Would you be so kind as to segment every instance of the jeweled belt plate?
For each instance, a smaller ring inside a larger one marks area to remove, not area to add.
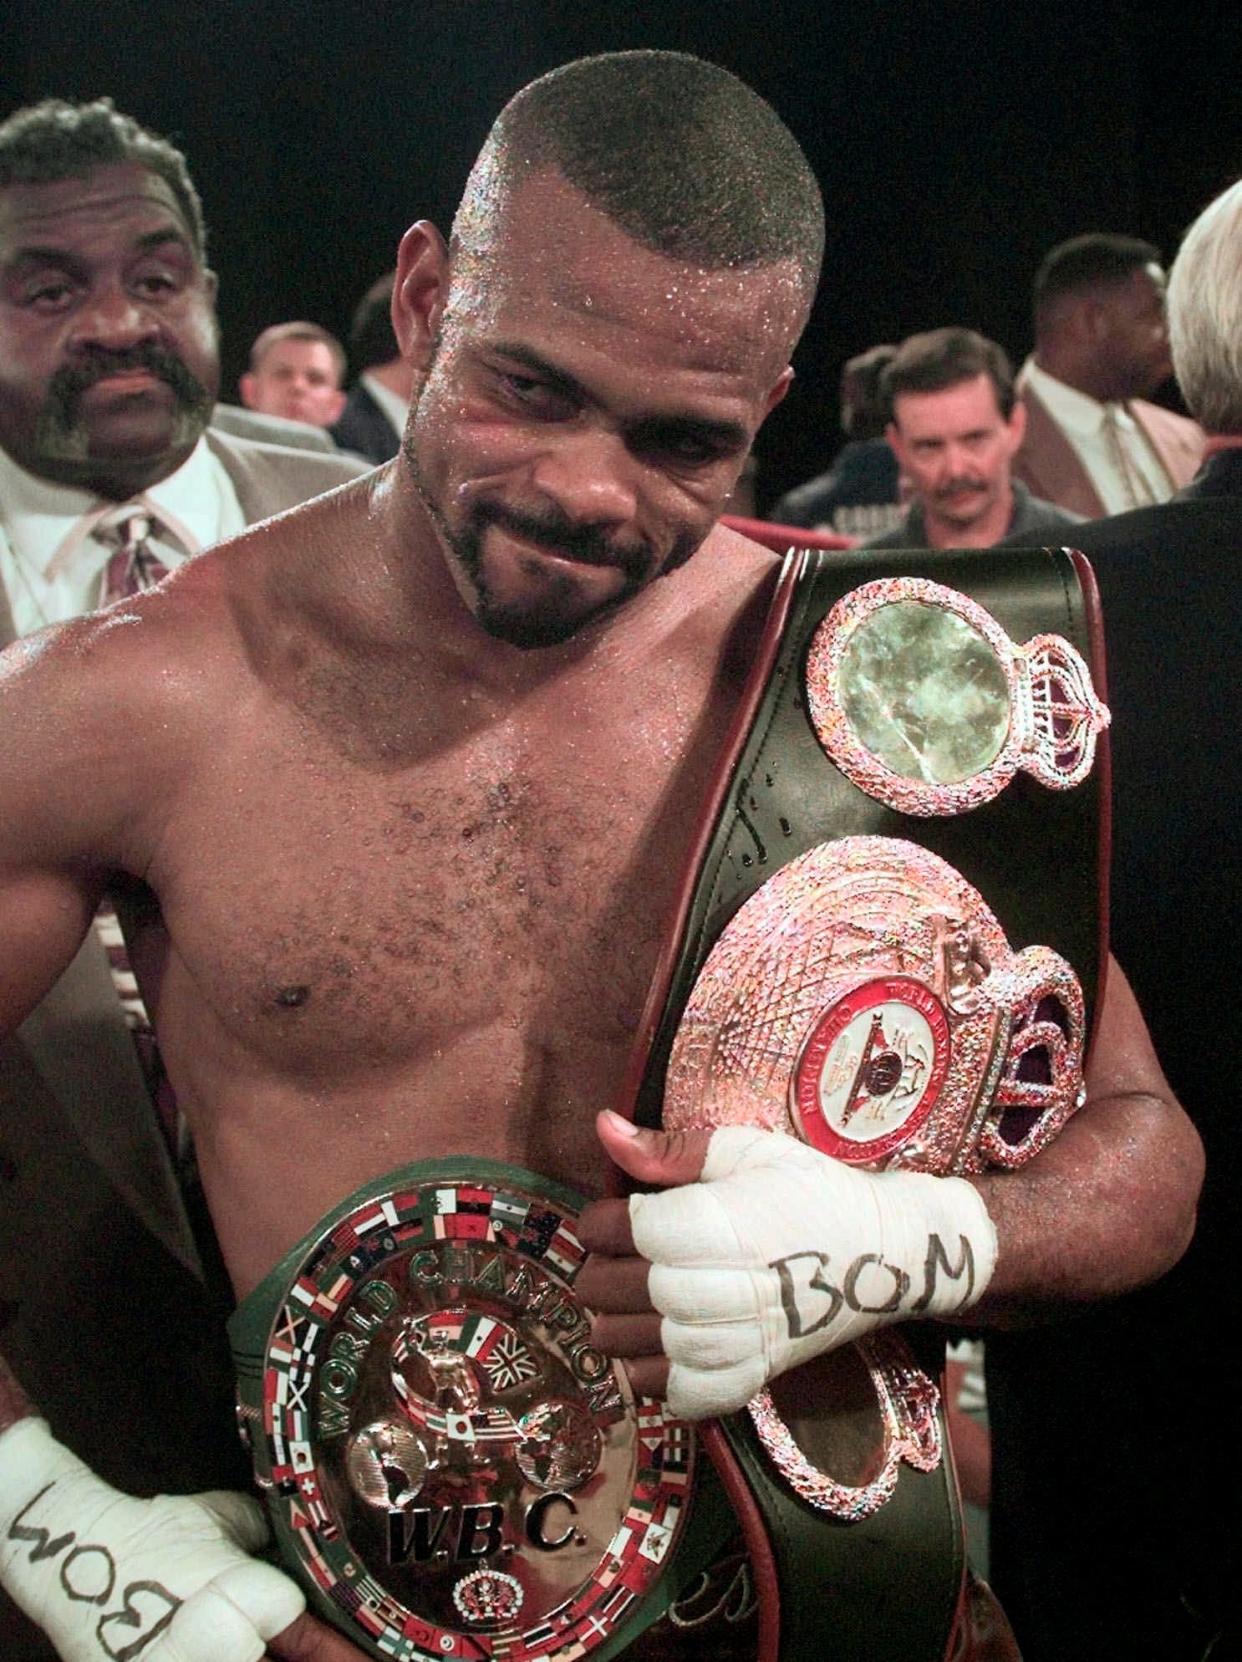
[[[877,1169],[903,1167],[944,1174],[1019,1166],[1048,1144],[1081,1101],[1084,1009],[1080,984],[1066,961],[1040,945],[1015,953],[982,897],[947,861],[905,840],[864,835],[822,844],[788,863],[746,901],[718,937],[692,989],[670,1054],[662,1123],[671,1131],[747,1123],[794,1135],[844,1162]],[[902,1465],[932,1471],[941,1460],[937,1385],[920,1369],[899,1335],[887,1330],[815,1360],[773,1382],[748,1405],[752,1425],[776,1472],[804,1502],[847,1523],[869,1517],[892,1496]],[[870,1454],[843,1475],[835,1403],[870,1396]]]
[[[384,1657],[578,1658],[624,1630],[659,1579],[687,1516],[693,1461],[692,1433],[657,1401],[634,1397],[621,1370],[589,1343],[590,1318],[572,1289],[585,1255],[574,1230],[578,1197],[514,1169],[473,1161],[410,1167],[352,1198],[244,1304],[229,1326],[238,1358],[240,1411],[283,1554],[320,1605],[363,1648]]]
[[[1085,1008],[1077,977],[1061,957],[1040,945],[1015,953],[983,898],[947,861],[901,838],[854,837],[820,845],[787,864],[744,904],[718,938],[691,993],[670,1055],[663,1122],[672,1131],[740,1122],[785,1131],[848,1163],[871,1166],[903,1165],[941,1174],[1020,1165],[1049,1142],[1081,1100]]]

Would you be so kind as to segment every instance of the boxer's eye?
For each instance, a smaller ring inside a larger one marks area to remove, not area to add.
[[[650,421],[633,428],[627,436],[631,452],[647,460],[672,466],[691,469],[707,467],[736,455],[745,443],[745,434],[731,425],[674,421]]]
[[[506,370],[497,373],[497,381],[503,397],[510,403],[543,419],[567,419],[577,412],[577,404],[565,390],[536,375],[520,371]]]

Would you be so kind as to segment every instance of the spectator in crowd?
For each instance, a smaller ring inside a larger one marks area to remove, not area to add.
[[[1040,268],[1034,283],[1034,352],[1022,369],[1017,389],[1027,414],[1026,434],[1014,462],[1014,474],[1039,496],[1090,519],[1165,500],[1192,479],[1202,456],[1203,434],[1194,422],[1147,401],[1171,373],[1165,306],[1165,279],[1157,247],[1136,238],[1094,233],[1074,238],[1050,251]]]
[[[324,428],[330,427],[341,417],[347,398],[341,389],[346,367],[345,351],[333,335],[317,324],[298,321],[270,326],[257,337],[251,349],[249,370],[240,378],[239,389],[243,404],[250,410]]]
[[[199,199],[180,152],[101,100],[80,106],[53,100],[19,111],[0,126],[0,645],[147,585],[206,545],[358,475],[362,465],[341,457],[304,454],[223,437],[208,426],[218,382],[215,278],[205,263],[205,232]],[[4,1175],[6,1230],[0,1264],[0,1341],[63,1424],[122,1482],[142,1487],[161,1466],[161,1480],[198,1485],[207,1475],[198,1454],[205,1404],[218,1404],[220,1372],[198,1258],[167,1147],[152,1146],[151,1057],[128,1032],[102,943],[91,934],[68,973],[15,1035],[0,1045],[0,1170]],[[168,1416],[157,1450],[146,1430],[145,1377],[167,1364]],[[21,1656],[13,1611],[0,1611],[0,1655]],[[75,1328],[71,1366],[52,1338],[66,1313]],[[126,735],[120,732],[114,758],[100,752],[99,766],[121,765]]]
[[[1007,541],[1017,544],[1059,543],[1077,517],[1033,496],[1011,476],[1011,464],[1024,436],[1025,412],[1016,401],[1011,366],[1001,347],[984,337],[964,328],[944,328],[908,337],[882,373],[882,388],[892,415],[885,433],[910,486],[914,501],[900,526],[868,540],[864,546],[886,548],[988,547]]]
[[[883,343],[847,360],[840,377],[841,426],[848,440],[827,472],[785,494],[775,505],[770,516],[775,522],[862,538],[877,535],[899,524],[904,517],[897,459],[883,435],[888,413],[880,385],[882,374],[898,348]]]
[[[1170,271],[1168,302],[1172,360],[1188,407],[1208,434],[1200,474],[1167,502],[1082,526],[1073,535],[1097,571],[1106,629],[1114,795],[1111,913],[1112,940],[1147,1017],[1168,1079],[1203,1136],[1208,1161],[1197,1234],[1185,1259],[1164,1281],[1063,1327],[988,1336],[988,1364],[995,1456],[992,1574],[1028,1662],[1086,1662],[1113,1655],[1131,1662],[1192,1662],[1241,1655],[1237,1505],[1219,1449],[1232,1446],[1231,1368],[1216,1341],[1226,1320],[1242,1148],[1229,1080],[1242,1038],[1231,967],[1242,927],[1238,837],[1242,749],[1236,697],[1228,695],[1242,615],[1237,566],[1242,540],[1242,184],[1240,180],[1207,207],[1187,233]]]
[[[410,366],[400,353],[391,319],[392,295],[395,273],[389,271],[369,288],[355,311],[349,338],[350,360],[359,377],[348,394],[342,414],[331,430],[339,446],[378,463],[390,459],[399,449],[413,387],[413,376]]]

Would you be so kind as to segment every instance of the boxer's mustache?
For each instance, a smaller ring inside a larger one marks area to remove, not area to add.
[[[630,579],[637,580],[646,575],[652,563],[652,551],[646,543],[632,544],[618,543],[598,526],[577,524],[556,512],[537,514],[527,513],[484,502],[476,507],[473,518],[476,529],[481,533],[489,524],[508,531],[547,550],[585,564],[618,569]]]

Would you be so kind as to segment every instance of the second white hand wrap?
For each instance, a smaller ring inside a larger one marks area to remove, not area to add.
[[[781,1133],[736,1126],[714,1131],[699,1181],[668,1190],[631,1196],[629,1203],[635,1250],[650,1261],[649,1296],[662,1317],[662,1344],[671,1364],[668,1399],[672,1413],[691,1420],[732,1411],[747,1403],[769,1379],[819,1353],[851,1341],[880,1325],[963,1310],[984,1292],[996,1263],[996,1233],[979,1192],[966,1180],[905,1172],[869,1172],[851,1167]]]
[[[269,1532],[260,1507],[248,1496],[227,1491],[143,1500],[126,1496],[105,1483],[52,1437],[44,1420],[30,1416],[0,1434],[0,1584],[46,1634],[64,1662],[94,1662],[131,1657],[140,1662],[256,1662],[266,1654],[266,1641],[282,1631],[306,1608],[303,1593],[286,1575],[249,1556],[266,1544]]]

